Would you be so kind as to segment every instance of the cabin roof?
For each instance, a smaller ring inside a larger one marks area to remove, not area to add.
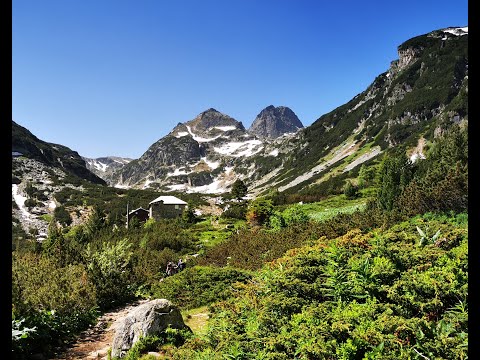
[[[150,202],[149,204],[157,203],[158,202],[163,202],[163,204],[172,205],[187,205],[187,202],[184,201],[174,196],[159,196],[159,197]]]
[[[144,210],[142,211],[148,212],[148,210],[141,207],[138,208],[134,210],[131,210],[129,213],[129,215],[139,210]]]

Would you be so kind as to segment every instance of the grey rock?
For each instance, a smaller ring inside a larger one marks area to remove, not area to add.
[[[184,323],[180,312],[168,299],[155,299],[137,307],[130,313],[126,316],[117,329],[112,344],[112,357],[123,357],[128,351],[141,337],[146,336],[158,335],[169,326],[175,329],[190,329]]]
[[[290,108],[282,106],[275,107],[271,105],[261,111],[257,116],[249,130],[252,133],[260,137],[269,138],[276,138],[288,133],[292,133],[303,127],[303,125],[294,112]]]
[[[87,169],[96,175],[104,180],[109,184],[112,174],[116,171],[122,169],[126,165],[134,159],[112,156],[105,156],[107,157],[91,158],[82,157],[86,164]]]

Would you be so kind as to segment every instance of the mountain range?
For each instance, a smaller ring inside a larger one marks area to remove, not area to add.
[[[309,126],[304,127],[293,111],[285,106],[268,106],[259,113],[248,130],[241,122],[213,108],[208,109],[185,123],[179,123],[166,135],[150,146],[139,159],[128,159],[112,156],[93,159],[83,158],[74,151],[62,145],[48,143],[38,139],[26,129],[12,121],[12,156],[16,158],[19,154],[69,176],[81,178],[96,183],[122,188],[151,189],[163,192],[175,191],[220,194],[228,191],[235,180],[244,180],[252,197],[275,190],[286,193],[319,193],[329,188],[342,186],[345,180],[356,176],[361,165],[375,163],[381,155],[402,147],[413,162],[425,156],[425,149],[434,137],[440,134],[453,123],[468,122],[468,27],[453,27],[434,31],[408,40],[398,46],[398,59],[391,62],[388,70],[378,75],[370,86],[346,103],[319,118]],[[20,163],[16,160],[11,182],[19,185],[17,196],[21,193],[23,179]]]
[[[333,178],[345,178],[351,170],[400,145],[406,146],[412,161],[423,156],[423,146],[452,122],[459,122],[468,119],[468,27],[440,29],[408,40],[398,46],[398,59],[391,62],[389,69],[376,77],[370,86],[347,103],[322,116],[305,129],[297,116],[287,107],[268,106],[260,112],[248,131],[239,121],[214,109],[208,109],[186,123],[180,123],[167,135],[151,145],[143,155],[104,177],[110,185],[120,187],[149,188],[165,191],[179,190],[188,192],[217,193],[228,191],[230,185],[238,178],[246,181],[252,193],[257,194],[274,189],[290,192],[313,191]]]

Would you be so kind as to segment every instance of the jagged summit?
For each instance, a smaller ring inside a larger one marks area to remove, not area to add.
[[[296,132],[298,129],[303,128],[303,125],[294,112],[290,108],[283,106],[276,107],[272,105],[269,105],[258,114],[248,131],[260,137],[267,138],[276,138],[288,133]]]
[[[198,115],[192,120],[185,123],[185,125],[193,129],[201,132],[210,130],[216,127],[224,127],[228,126],[240,129],[244,129],[242,123],[231,117],[225,114],[224,114],[213,108],[209,108],[209,109],[203,112]]]

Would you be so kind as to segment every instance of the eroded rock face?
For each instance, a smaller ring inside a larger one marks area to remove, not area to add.
[[[136,342],[143,336],[157,335],[168,327],[179,329],[188,328],[184,323],[180,312],[168,299],[155,299],[139,306],[133,310],[129,315],[125,317],[123,321],[118,328],[115,334],[112,345],[112,357],[123,357],[133,345]]]
[[[283,135],[283,134],[296,132],[298,129],[303,128],[303,125],[294,112],[287,107],[281,106],[275,107],[272,104],[264,109],[258,114],[249,131],[260,137],[272,138],[276,138]]]

